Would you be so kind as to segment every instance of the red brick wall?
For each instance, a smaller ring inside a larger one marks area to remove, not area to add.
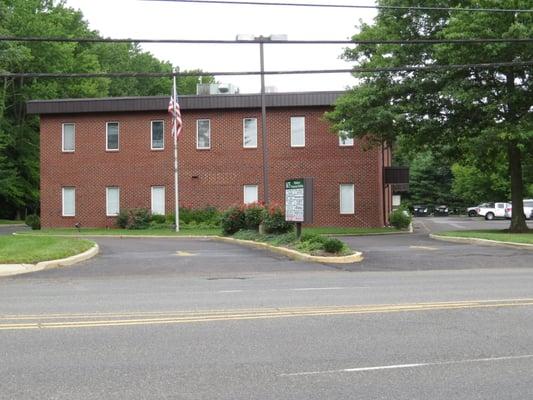
[[[73,226],[78,221],[84,226],[114,226],[114,217],[106,217],[105,188],[112,185],[120,187],[120,208],[150,207],[151,186],[166,186],[166,213],[174,211],[173,151],[169,117],[166,112],[47,115],[41,116],[41,219],[43,227]],[[267,128],[269,136],[270,201],[284,204],[284,181],[290,178],[315,177],[315,225],[360,226],[383,226],[383,197],[381,187],[381,149],[364,151],[357,140],[354,147],[339,147],[337,138],[323,119],[324,107],[268,109]],[[184,127],[179,143],[180,205],[195,208],[210,205],[222,208],[243,202],[243,184],[258,184],[259,198],[263,198],[263,178],[260,109],[256,110],[188,111],[183,112]],[[339,187],[341,183],[355,183],[355,215],[343,215],[339,214]],[[290,116],[305,116],[306,146],[302,148],[290,148]],[[246,116],[258,118],[258,149],[243,149],[243,120]],[[196,150],[196,119],[211,119],[211,150]],[[150,121],[165,119],[165,147],[163,151],[150,150]],[[64,185],[76,187],[76,217],[62,217],[61,189]],[[74,153],[62,153],[61,148],[61,123],[74,122],[76,126],[76,147]],[[119,152],[106,152],[106,124],[110,121],[118,121],[120,125]]]

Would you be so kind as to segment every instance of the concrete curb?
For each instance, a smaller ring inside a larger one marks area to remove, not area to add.
[[[247,246],[262,249],[266,249],[279,254],[284,255],[295,260],[333,264],[343,264],[354,263],[363,261],[364,258],[361,252],[356,252],[352,255],[346,256],[324,257],[325,256],[314,256],[296,251],[296,250],[275,246],[265,243],[246,240],[236,239],[225,237],[211,237],[215,240],[229,243],[233,243]]]
[[[218,237],[214,235],[213,236],[205,235],[97,235],[80,235],[58,234],[52,234],[32,235],[20,234],[15,232],[11,235],[20,236],[43,236],[54,237],[75,238],[79,239],[88,238],[111,238],[130,239],[140,238],[144,239],[155,238],[163,238],[194,239],[208,239]]]
[[[359,262],[363,261],[364,258],[361,252],[356,252],[352,255],[346,256],[334,256],[330,257],[318,256],[314,256],[296,251],[296,250],[280,247],[270,245],[266,243],[244,240],[236,239],[220,236],[200,236],[156,235],[54,235],[42,235],[45,236],[64,237],[87,238],[119,238],[123,239],[138,238],[154,238],[189,239],[199,239],[220,241],[230,243],[234,243],[256,248],[267,249],[273,252],[284,255],[292,259],[312,262],[336,264],[345,264]],[[347,236],[354,236],[352,235],[344,235]]]
[[[476,244],[488,246],[494,246],[505,247],[518,248],[530,250],[533,250],[533,244],[518,243],[514,243],[491,240],[487,239],[475,238],[467,238],[451,236],[444,236],[436,234],[430,234],[429,237],[436,240],[458,243]]]
[[[46,270],[68,266],[87,260],[95,256],[99,253],[99,247],[97,243],[94,246],[82,253],[76,255],[61,259],[45,261],[34,264],[0,264],[0,277],[11,276]]]

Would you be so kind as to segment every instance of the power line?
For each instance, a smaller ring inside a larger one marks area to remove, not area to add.
[[[273,71],[251,71],[221,72],[118,72],[93,73],[37,73],[33,72],[27,73],[14,73],[4,72],[0,73],[0,78],[128,78],[150,78],[181,76],[224,76],[267,75],[288,75],[311,74],[363,73],[400,72],[430,71],[453,70],[478,69],[495,69],[503,67],[518,67],[533,66],[533,59],[532,61],[465,64],[435,65],[413,66],[385,67],[373,68],[357,67],[350,69],[297,70]]]
[[[333,40],[275,40],[259,39],[246,41],[236,40],[202,39],[159,39],[137,38],[120,38],[116,39],[108,38],[95,38],[81,37],[75,38],[53,37],[23,36],[0,36],[0,41],[27,42],[56,42],[101,43],[150,43],[173,44],[236,44],[241,45],[261,43],[272,44],[361,44],[372,45],[376,44],[409,45],[434,44],[474,44],[507,43],[533,43],[533,38],[475,38],[453,39],[397,39]]]
[[[333,8],[371,9],[386,10],[424,11],[439,11],[462,12],[481,12],[504,13],[533,13],[533,9],[513,9],[491,8],[473,8],[469,7],[465,8],[418,6],[408,7],[410,6],[391,6],[369,5],[332,4],[304,3],[272,2],[263,2],[228,0],[229,1],[215,0],[141,0],[144,1],[150,1],[188,3],[213,4],[240,5],[267,6],[279,6],[302,7]]]

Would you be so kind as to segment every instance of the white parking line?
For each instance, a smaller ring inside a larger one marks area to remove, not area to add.
[[[354,286],[352,287],[314,287],[294,288],[272,289],[267,289],[245,290],[221,290],[216,293],[231,293],[252,292],[269,292],[292,291],[297,291],[301,292],[310,291],[317,291],[340,290],[363,289],[371,288],[368,286]]]
[[[311,291],[330,290],[336,290],[349,289],[346,287],[310,287],[306,288],[294,288],[289,290],[296,291]]]
[[[382,366],[366,367],[350,368],[334,370],[314,371],[279,374],[282,376],[300,376],[324,374],[346,373],[351,372],[364,372],[386,370],[408,368],[426,367],[430,366],[453,365],[471,363],[492,362],[512,360],[527,359],[533,358],[533,355],[521,355],[519,356],[508,356],[484,358],[471,359],[436,362],[390,365]]]

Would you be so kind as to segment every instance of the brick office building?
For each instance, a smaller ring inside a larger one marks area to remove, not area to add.
[[[168,112],[168,97],[139,97],[134,98],[77,99],[36,101],[28,101],[27,112],[40,115],[41,187],[41,221],[43,227],[71,227],[78,222],[85,227],[113,227],[118,209],[146,207],[156,213],[171,213],[174,209],[173,149]],[[383,184],[383,166],[390,165],[390,153],[378,147],[365,151],[359,141],[338,139],[323,116],[342,92],[316,92],[312,93],[275,93],[266,95],[267,113],[267,164],[270,203],[284,204],[284,180],[293,178],[314,177],[314,226],[384,226],[391,206],[391,194]],[[264,153],[262,146],[260,95],[233,95],[183,96],[179,98],[183,120],[183,131],[179,139],[179,180],[180,206],[196,208],[211,206],[223,209],[231,205],[264,199],[263,187]]]

